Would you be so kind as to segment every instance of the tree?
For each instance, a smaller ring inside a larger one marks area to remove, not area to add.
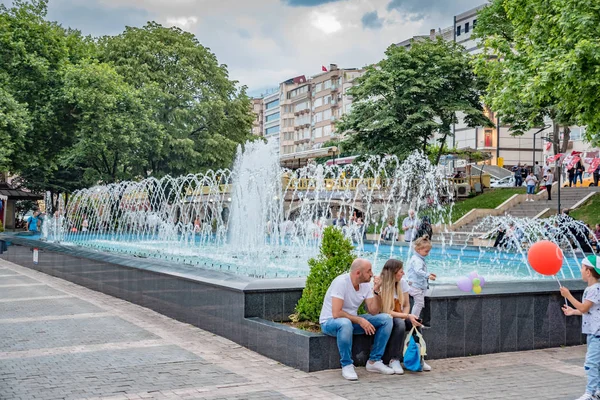
[[[600,110],[598,90],[600,86],[597,70],[600,66],[600,16],[598,3],[590,1],[552,0],[541,2],[526,2],[514,0],[492,0],[488,6],[480,11],[474,35],[482,40],[483,52],[478,59],[476,72],[489,81],[486,103],[500,116],[502,123],[510,126],[512,134],[519,135],[530,129],[544,126],[547,119],[552,120],[554,129],[552,135],[555,153],[565,152],[570,138],[569,126],[577,124],[588,125],[588,140],[597,142],[600,129]],[[563,139],[561,144],[559,131],[562,126]]]
[[[11,169],[11,160],[16,154],[24,151],[25,138],[29,128],[29,115],[25,107],[14,99],[7,91],[0,87],[0,171],[6,171]]]
[[[434,134],[438,132],[441,151],[447,139],[452,133],[451,126],[458,121],[458,114],[462,113],[467,126],[492,126],[491,121],[484,115],[481,100],[483,84],[472,72],[470,58],[461,46],[438,38],[437,40],[414,41],[410,49],[391,45],[386,51],[386,58],[374,66],[368,67],[366,72],[349,92],[354,98],[352,111],[341,119],[336,128],[339,133],[346,132],[348,147],[364,149],[371,154],[395,154],[402,158],[418,148],[425,151]],[[438,161],[442,153],[437,156]]]
[[[71,187],[80,186],[81,182],[76,182],[77,169],[72,166],[65,167],[59,164],[61,157],[72,144],[74,125],[63,99],[62,91],[63,83],[63,68],[73,62],[88,55],[93,46],[89,39],[83,38],[78,31],[67,31],[57,24],[45,20],[47,9],[47,0],[15,0],[11,9],[0,4],[0,81],[3,91],[1,95],[4,99],[2,107],[6,110],[11,110],[12,117],[7,118],[12,127],[13,139],[10,162],[2,167],[20,175],[20,182],[33,191],[52,190],[58,173],[76,180],[65,184]],[[14,140],[15,129],[19,129],[18,140]],[[27,127],[20,123],[14,121],[27,121]]]
[[[291,318],[297,321],[300,320],[306,320],[318,323],[321,309],[325,295],[332,281],[339,275],[349,271],[354,256],[352,252],[353,246],[350,239],[346,238],[341,230],[335,227],[331,226],[324,229],[320,253],[318,257],[309,260],[310,272],[306,280],[306,284],[301,298],[296,307],[296,314]]]
[[[65,165],[84,165],[89,166],[86,171],[86,182],[91,183],[103,182],[112,183],[121,180],[129,180],[141,175],[148,168],[148,162],[143,156],[160,147],[162,140],[162,133],[158,126],[154,124],[149,110],[144,107],[141,93],[130,85],[108,64],[85,61],[79,64],[68,66],[65,71],[64,86],[64,95],[75,123],[75,138],[73,146],[62,160]]]
[[[124,82],[130,85],[141,93],[146,108],[150,110],[152,116],[163,136],[159,145],[146,149],[143,157],[148,161],[146,175],[161,176],[167,174],[173,175],[231,166],[238,145],[252,139],[251,128],[253,119],[250,99],[246,96],[245,87],[236,90],[237,82],[229,80],[226,66],[218,64],[216,57],[191,34],[174,27],[169,29],[151,21],[143,28],[128,28],[119,36],[101,38],[100,43],[101,51],[100,60],[109,64],[124,78]]]

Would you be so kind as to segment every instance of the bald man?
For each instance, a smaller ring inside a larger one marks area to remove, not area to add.
[[[381,360],[393,327],[393,320],[388,313],[380,313],[381,307],[381,300],[379,293],[381,283],[379,276],[375,278],[373,289],[369,283],[373,276],[371,263],[367,260],[359,258],[353,261],[350,271],[335,278],[332,282],[326,294],[320,316],[320,321],[322,332],[327,335],[336,337],[341,359],[342,375],[346,380],[358,380],[354,367],[352,357],[352,340],[354,334],[361,334],[374,335],[374,343],[366,367],[367,371],[390,375],[394,373],[393,369],[385,365]],[[364,301],[370,314],[358,315],[358,309]]]

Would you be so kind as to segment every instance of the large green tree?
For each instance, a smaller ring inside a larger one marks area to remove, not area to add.
[[[341,133],[345,133],[348,147],[357,148],[372,154],[395,154],[402,157],[416,149],[427,151],[428,144],[437,133],[442,150],[447,138],[452,135],[452,125],[458,122],[459,112],[467,126],[491,125],[491,121],[484,115],[481,100],[483,85],[472,71],[471,60],[462,47],[452,42],[446,42],[440,38],[436,40],[413,41],[410,49],[391,45],[386,52],[386,57],[375,66],[368,67],[366,72],[349,92],[354,98],[352,111],[343,117],[336,128]]]
[[[2,106],[13,133],[10,161],[1,167],[20,174],[20,181],[30,189],[39,191],[46,190],[58,191],[71,190],[78,186],[79,169],[74,166],[65,166],[60,164],[61,156],[69,149],[73,142],[74,122],[63,99],[63,83],[64,67],[77,60],[88,56],[94,45],[76,31],[66,30],[57,24],[46,20],[47,0],[14,0],[12,9],[0,4],[0,83],[2,83],[3,97]],[[26,130],[23,124],[14,122],[28,120]],[[15,129],[20,130],[15,141]],[[61,180],[68,175],[69,181]]]
[[[74,144],[62,161],[66,165],[86,165],[86,181],[92,183],[100,181],[111,183],[120,180],[132,179],[142,174],[149,165],[144,156],[150,151],[160,146],[160,131],[152,120],[151,111],[144,107],[141,94],[124,80],[111,66],[93,61],[68,66],[65,71],[64,88],[64,97],[71,111],[71,116],[76,122]]]
[[[588,126],[586,139],[597,143],[600,130],[600,39],[600,3],[593,1],[551,0],[541,1],[505,0],[492,0],[488,6],[480,11],[474,35],[482,40],[483,51],[478,60],[476,72],[487,79],[489,83],[486,102],[500,117],[503,124],[509,125],[513,134],[520,135],[526,130],[542,126],[550,119],[553,123],[553,139],[555,152],[565,152],[570,138],[569,126],[577,124]],[[561,143],[559,132],[562,128],[563,134]]]
[[[252,138],[251,129],[253,117],[250,112],[251,104],[244,87],[237,89],[237,82],[229,80],[226,65],[219,65],[215,55],[199,43],[193,35],[176,28],[167,28],[151,21],[142,28],[128,28],[119,36],[102,38],[100,60],[113,66],[126,82],[141,93],[145,107],[149,109],[160,131],[160,143],[145,150],[144,157],[148,163],[145,173],[157,176],[195,172],[210,168],[230,167],[238,145]]]

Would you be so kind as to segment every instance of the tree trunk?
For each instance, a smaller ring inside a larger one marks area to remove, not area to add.
[[[564,126],[564,131],[562,144],[561,149],[561,153],[566,153],[570,139],[570,129],[568,126]]]
[[[560,131],[559,133],[560,127],[555,119],[554,121],[553,119],[553,126],[552,139],[554,154],[559,154],[560,152],[560,146],[559,148],[560,142]]]
[[[440,147],[436,158],[435,165],[438,165],[442,154],[443,154],[444,147],[447,137],[448,133],[445,133],[440,143]]]

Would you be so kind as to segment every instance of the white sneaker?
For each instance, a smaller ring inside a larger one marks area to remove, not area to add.
[[[431,366],[424,361],[423,360],[422,370],[425,371],[430,371],[432,370]]]
[[[387,366],[381,361],[377,361],[373,363],[372,364],[369,360],[366,365],[366,370],[369,372],[374,372],[383,374],[387,375],[391,375],[394,374],[394,370],[391,368]]]
[[[351,364],[346,366],[342,367],[342,376],[346,379],[351,381],[355,381],[359,379],[355,371],[354,365],[352,364]]]
[[[395,375],[396,374],[400,375],[404,374],[404,371],[399,360],[395,360],[391,362],[390,361],[389,367],[393,369]]]
[[[589,393],[585,393],[580,397],[576,400],[596,400],[596,397],[593,395]]]

